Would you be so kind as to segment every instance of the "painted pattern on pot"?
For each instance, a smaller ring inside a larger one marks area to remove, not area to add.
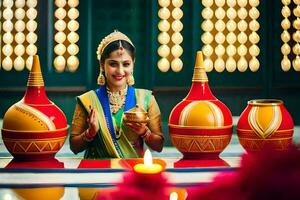
[[[258,99],[249,101],[247,106],[240,116],[237,126],[237,132],[241,145],[248,151],[258,151],[265,147],[274,149],[275,150],[285,150],[289,148],[292,143],[292,141],[294,126],[293,120],[291,116],[285,107],[283,101],[275,99]]]
[[[38,56],[34,56],[32,69],[29,75],[26,92],[23,98],[8,109],[3,118],[2,137],[4,143],[9,152],[17,159],[28,160],[44,160],[53,158],[63,145],[66,139],[68,131],[68,127],[66,118],[63,112],[52,102],[48,98],[46,94]]]
[[[216,157],[223,151],[230,141],[232,133],[232,116],[230,110],[220,101],[213,95],[208,84],[208,80],[203,63],[202,53],[200,50],[197,55],[191,89],[186,97],[174,107],[170,114],[169,121],[169,131],[172,143],[183,154],[185,159],[198,159],[210,157]]]

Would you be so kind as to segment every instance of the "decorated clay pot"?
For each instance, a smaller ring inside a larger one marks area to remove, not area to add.
[[[220,101],[213,95],[208,84],[208,80],[203,63],[202,52],[198,50],[197,54],[191,88],[187,96],[172,109],[169,119],[169,131],[171,140],[174,146],[184,155],[184,159],[189,159],[210,158],[217,157],[223,151],[230,141],[232,133],[232,116],[230,110]]]
[[[24,96],[21,100],[10,107],[5,114],[3,119],[2,136],[3,141],[7,149],[16,159],[31,160],[43,160],[53,158],[63,145],[67,136],[68,127],[66,118],[64,114],[54,103],[50,101],[46,95],[45,89],[38,56],[34,56],[32,69],[29,75],[26,92]]]
[[[281,100],[271,99],[259,99],[249,101],[247,106],[240,116],[237,126],[237,132],[240,143],[248,152],[258,151],[264,148],[270,148],[274,150],[287,150],[291,146],[292,142],[293,133],[294,125],[293,120],[291,116],[285,107]]]

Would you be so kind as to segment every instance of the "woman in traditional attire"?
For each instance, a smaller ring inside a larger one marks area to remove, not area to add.
[[[135,58],[135,48],[129,37],[118,31],[114,31],[103,39],[99,45],[97,52],[100,68],[100,73],[98,79],[99,88],[85,93],[77,97],[77,101],[72,122],[72,127],[70,139],[70,148],[75,154],[85,150],[84,158],[93,159],[118,158],[130,158],[141,157],[143,154],[143,146],[144,142],[153,150],[160,152],[162,149],[164,140],[161,128],[161,114],[157,103],[151,91],[143,89],[137,89],[132,86],[134,83],[133,73]],[[148,124],[134,123],[125,123],[123,119],[124,112],[132,108],[138,105],[148,113],[149,119]]]

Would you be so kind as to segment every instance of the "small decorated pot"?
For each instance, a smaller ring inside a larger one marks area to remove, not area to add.
[[[294,125],[293,120],[291,116],[285,107],[283,101],[275,99],[258,99],[249,101],[247,106],[240,116],[237,126],[237,133],[240,143],[245,149],[246,151],[251,152],[258,151],[264,148],[270,148],[274,150],[287,150],[291,146],[294,129]]]
[[[148,113],[138,105],[136,105],[136,106],[125,112],[124,111],[124,116],[123,120],[126,122],[130,122],[147,123],[149,120]]]
[[[202,52],[198,50],[197,54],[191,88],[187,96],[172,109],[169,118],[169,132],[171,140],[174,146],[184,155],[184,159],[194,159],[217,158],[229,143],[232,135],[232,116],[230,111],[225,104],[224,104],[213,95],[208,84],[208,80],[203,63]]]
[[[5,114],[3,120],[3,126],[1,131],[4,144],[8,150],[16,159],[27,160],[40,160],[53,159],[55,155],[62,147],[66,139],[68,131],[68,127],[66,118],[63,112],[52,102],[48,98],[46,94],[38,56],[33,56],[33,65],[28,80],[26,93],[21,100],[10,107]]]

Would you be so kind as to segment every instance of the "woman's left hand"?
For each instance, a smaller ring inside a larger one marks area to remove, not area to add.
[[[130,128],[136,133],[140,136],[144,135],[147,130],[147,129],[146,125],[144,125],[140,123],[128,123],[130,122],[126,123],[126,126]]]

